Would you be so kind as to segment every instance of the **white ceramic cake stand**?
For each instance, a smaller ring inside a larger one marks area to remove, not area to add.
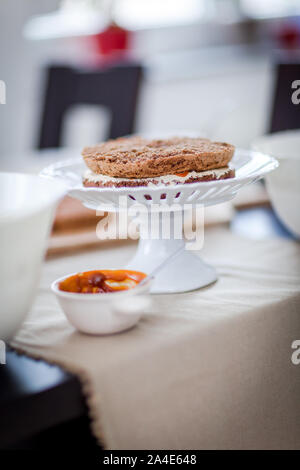
[[[160,224],[164,217],[170,216],[175,228],[182,224],[180,214],[186,204],[194,206],[199,205],[214,205],[233,199],[239,190],[248,184],[253,183],[278,166],[277,160],[262,153],[237,149],[231,163],[236,171],[236,177],[229,179],[171,186],[164,186],[125,188],[87,188],[82,185],[82,176],[86,168],[81,157],[74,159],[53,164],[42,171],[41,175],[48,178],[59,178],[67,184],[69,195],[80,200],[89,209],[118,212],[125,209],[120,206],[120,195],[125,200],[128,208],[138,203],[147,209],[153,208],[154,204],[158,206]],[[197,255],[192,251],[185,250],[158,274],[151,289],[151,293],[171,293],[186,292],[206,286],[217,280],[217,274],[215,268],[207,264]],[[137,251],[127,267],[149,273],[184,242],[183,238],[179,239],[171,228],[170,238],[164,240],[161,236],[157,239],[153,239],[149,236],[148,223],[150,215],[146,212],[140,219],[140,238]],[[176,211],[169,207],[176,204]]]

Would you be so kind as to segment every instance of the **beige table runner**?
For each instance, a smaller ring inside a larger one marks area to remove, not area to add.
[[[31,313],[11,345],[28,354],[53,362],[78,375],[82,382],[92,418],[93,432],[107,449],[300,448],[300,367],[291,362],[291,343],[300,337],[300,257],[300,245],[295,242],[280,240],[256,242],[238,238],[225,229],[212,229],[207,231],[203,256],[218,267],[219,280],[212,286],[192,293],[156,296],[152,309],[153,316],[144,317],[137,327],[122,334],[105,337],[92,337],[75,332],[67,322],[49,288],[51,281],[66,273],[97,267],[122,267],[135,250],[134,244],[124,244],[83,254],[50,260],[45,263],[37,299]]]

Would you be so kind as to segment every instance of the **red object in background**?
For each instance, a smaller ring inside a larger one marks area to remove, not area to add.
[[[94,36],[94,40],[96,44],[97,50],[103,57],[107,58],[114,57],[122,55],[128,51],[129,45],[129,40],[130,32],[120,27],[114,23],[112,23],[102,32]]]
[[[294,49],[299,47],[300,43],[300,29],[297,25],[291,24],[289,25],[285,25],[281,27],[277,34],[277,38],[280,44],[280,46],[286,49]]]

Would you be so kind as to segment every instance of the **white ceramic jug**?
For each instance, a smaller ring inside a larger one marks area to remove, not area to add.
[[[300,238],[300,209],[299,211],[300,202],[300,130],[286,131],[264,136],[256,140],[253,144],[254,149],[266,153],[275,157],[279,162],[279,167],[273,172],[269,173],[266,177],[267,188],[273,207],[283,223],[297,238]]]
[[[41,265],[46,247],[46,242],[52,223],[55,207],[66,191],[62,183],[48,180],[37,176],[13,173],[0,173],[0,339],[5,341],[9,340],[20,326],[32,303],[38,283]]]

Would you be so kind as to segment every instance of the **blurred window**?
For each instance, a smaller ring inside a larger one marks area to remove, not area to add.
[[[295,15],[300,13],[300,4],[299,0],[240,0],[242,10],[246,14],[254,18],[267,18],[278,17],[282,16]]]
[[[124,24],[129,28],[144,28],[170,26],[180,24],[195,22],[204,15],[206,3],[206,0],[119,0],[115,1],[114,16],[117,22]]]

